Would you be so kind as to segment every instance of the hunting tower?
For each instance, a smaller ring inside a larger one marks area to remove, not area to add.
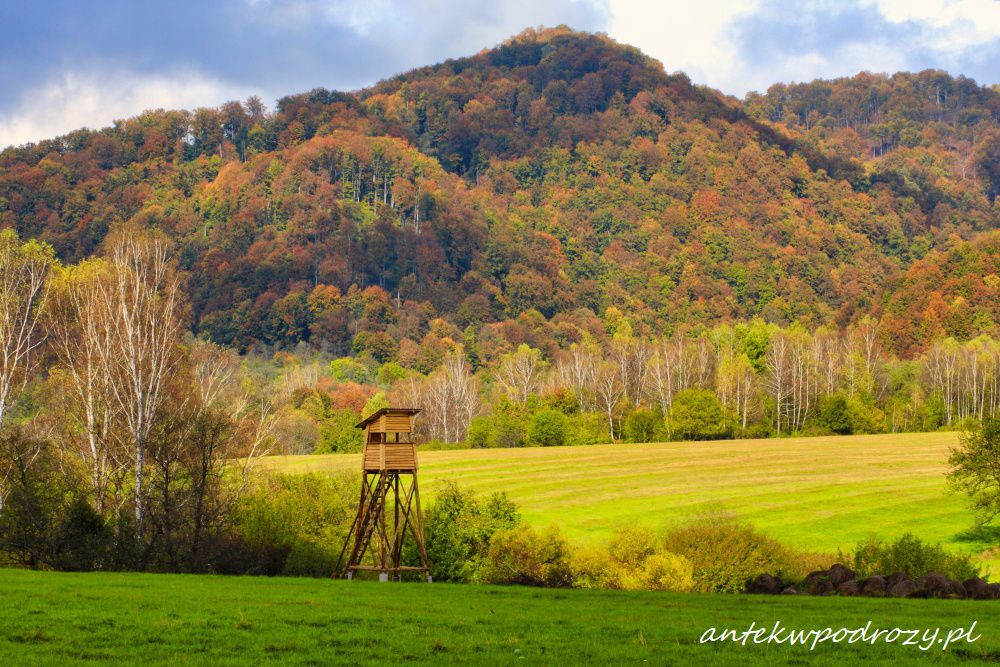
[[[420,572],[430,581],[429,565],[423,533],[423,518],[419,499],[416,446],[412,439],[413,418],[421,410],[409,408],[383,408],[356,425],[366,433],[362,461],[363,477],[358,511],[344,548],[351,550],[345,573],[351,579],[358,571],[378,571],[380,581],[399,580],[404,571]],[[401,565],[402,547],[408,533],[414,539],[421,559],[420,567]]]

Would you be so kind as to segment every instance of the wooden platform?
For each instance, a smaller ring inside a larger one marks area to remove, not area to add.
[[[371,472],[416,472],[417,468],[416,448],[413,443],[367,443],[364,450],[363,461],[363,469],[366,473]]]

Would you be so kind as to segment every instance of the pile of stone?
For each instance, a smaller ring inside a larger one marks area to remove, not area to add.
[[[896,572],[887,576],[874,575],[858,580],[854,572],[842,564],[835,564],[830,569],[812,572],[799,584],[792,585],[768,574],[762,574],[747,583],[746,592],[761,594],[865,596],[872,597],[982,599],[1000,599],[1000,583],[989,583],[978,577],[959,582],[939,573],[929,573],[914,580],[902,572]]]

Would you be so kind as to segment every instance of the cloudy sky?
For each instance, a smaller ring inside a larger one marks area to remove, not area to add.
[[[477,52],[529,26],[567,24],[579,30],[602,31],[659,59],[669,71],[683,70],[694,80],[739,97],[777,81],[798,81],[852,74],[862,70],[885,72],[938,68],[971,76],[981,83],[1000,84],[1000,0],[653,0],[165,0],[153,3],[130,0],[33,0],[29,2],[4,2],[0,17],[6,28],[0,51],[0,146],[36,141],[84,126],[99,127],[149,108],[194,108],[257,94],[269,104],[282,95],[320,87],[353,90],[407,69]]]

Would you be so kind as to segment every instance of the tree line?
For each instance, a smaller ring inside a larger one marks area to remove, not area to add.
[[[268,401],[241,375],[239,358],[229,350],[189,337],[184,278],[171,257],[170,244],[161,234],[126,225],[108,236],[100,255],[71,266],[60,265],[51,248],[36,241],[21,242],[12,231],[0,231],[0,554],[25,565],[85,569],[99,566],[201,570],[222,550],[234,505],[248,481],[248,465],[271,446],[270,429],[273,419]]]
[[[635,334],[627,316],[610,307],[598,327],[577,342],[539,348],[525,341],[518,345],[466,335],[439,322],[434,336],[412,352],[387,355],[366,347],[353,356],[336,358],[308,348],[255,357],[268,371],[276,403],[276,425],[288,453],[354,451],[361,443],[350,427],[364,415],[388,404],[422,407],[417,426],[424,441],[476,447],[498,447],[751,437],[895,432],[958,429],[1000,414],[1000,341],[987,335],[964,341],[938,338],[921,354],[901,358],[887,349],[881,324],[869,316],[844,329],[784,327],[758,320],[653,337]]]

